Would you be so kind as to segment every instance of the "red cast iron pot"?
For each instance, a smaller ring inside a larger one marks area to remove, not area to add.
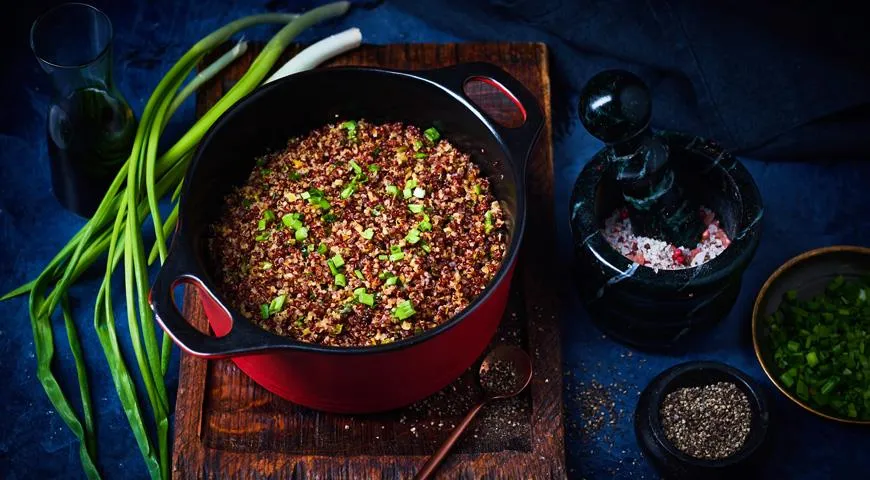
[[[407,72],[355,67],[317,70],[294,75],[257,90],[225,114],[205,136],[185,177],[177,228],[169,255],[151,289],[150,303],[160,325],[186,353],[206,358],[230,357],[250,378],[269,390],[297,404],[330,412],[359,413],[382,411],[408,405],[445,387],[476,361],[493,337],[504,311],[525,222],[525,165],[544,120],[535,98],[524,86],[499,68],[482,62],[428,71]],[[246,180],[257,156],[284,146],[287,140],[337,119],[362,119],[374,122],[398,121],[423,127],[434,125],[452,144],[469,153],[489,179],[507,215],[511,239],[504,262],[483,293],[473,303],[449,321],[419,335],[387,345],[353,348],[343,348],[304,343],[268,332],[250,322],[216,293],[213,269],[206,243],[210,225],[218,218],[226,193]],[[464,94],[463,85],[471,79],[487,82],[509,98],[522,112],[524,123],[516,128],[505,128],[488,119]],[[215,336],[204,335],[187,323],[176,307],[172,291],[181,283],[197,287]]]

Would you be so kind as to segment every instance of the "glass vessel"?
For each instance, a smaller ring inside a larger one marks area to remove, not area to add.
[[[79,3],[66,3],[53,8],[42,15],[33,24],[31,30],[31,47],[43,70],[51,77],[54,91],[47,117],[47,140],[53,193],[64,208],[86,218],[93,215],[112,181],[131,151],[137,127],[137,121],[130,107],[112,80],[112,26],[108,17],[96,7]]]

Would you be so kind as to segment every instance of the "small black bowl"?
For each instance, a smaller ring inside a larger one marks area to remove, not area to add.
[[[764,393],[760,386],[744,373],[730,366],[718,362],[696,361],[677,365],[666,370],[653,379],[641,394],[635,413],[634,423],[636,436],[641,449],[663,477],[675,479],[692,479],[701,478],[708,480],[751,476],[763,454],[766,443],[770,415]],[[705,460],[692,457],[680,451],[666,438],[660,419],[660,406],[666,395],[680,388],[704,386],[721,381],[733,383],[745,393],[750,403],[752,418],[749,436],[741,449],[730,457],[719,460]]]

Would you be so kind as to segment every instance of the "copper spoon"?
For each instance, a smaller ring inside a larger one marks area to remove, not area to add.
[[[478,404],[473,407],[416,475],[414,480],[424,480],[430,478],[455,444],[483,407],[491,401],[513,397],[521,393],[528,385],[532,377],[532,363],[528,354],[519,347],[509,346],[499,346],[492,350],[485,358],[481,364],[479,376],[481,380],[488,374],[493,366],[501,366],[508,371],[512,372],[507,385],[492,385],[485,381],[480,382],[485,394]],[[494,371],[491,375],[497,375]]]

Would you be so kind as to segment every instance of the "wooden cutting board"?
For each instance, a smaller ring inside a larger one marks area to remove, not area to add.
[[[286,401],[255,384],[229,360],[207,361],[183,354],[176,407],[173,476],[177,478],[255,478],[392,479],[411,478],[480,395],[476,373],[479,363],[446,389],[424,401],[398,411],[374,415],[336,415],[314,411]],[[404,44],[363,47],[337,59],[330,65],[361,65],[403,69],[429,69],[463,62],[484,61],[497,64],[521,81],[537,96],[548,120],[528,170],[529,213],[523,248],[513,283],[510,303],[493,344],[515,344],[523,347],[533,356],[535,375],[529,389],[520,397],[487,407],[439,471],[439,478],[474,478],[537,479],[565,478],[561,356],[556,279],[552,271],[555,247],[555,229],[553,219],[553,163],[547,47],[543,44],[517,43],[490,43],[482,44]],[[246,70],[260,48],[251,48],[248,54],[203,89],[197,100],[197,115],[202,115]],[[185,294],[185,317],[203,331],[208,323],[192,289]],[[480,103],[497,110],[506,104],[480,90]]]

